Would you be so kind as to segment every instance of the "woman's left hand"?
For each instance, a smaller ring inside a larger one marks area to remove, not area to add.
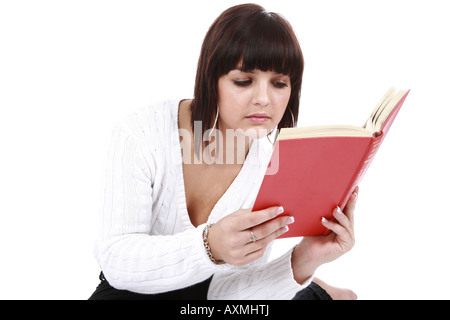
[[[357,187],[351,195],[343,213],[338,206],[333,212],[333,217],[337,220],[333,222],[322,218],[322,224],[332,232],[326,236],[320,236],[304,237],[302,241],[295,248],[292,255],[292,263],[294,274],[297,280],[297,274],[300,282],[308,277],[314,272],[316,268],[325,263],[330,262],[335,260],[352,249],[355,243],[354,224],[354,214],[359,188]]]

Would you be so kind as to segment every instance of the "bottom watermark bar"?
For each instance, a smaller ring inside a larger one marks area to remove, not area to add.
[[[261,316],[268,317],[270,311],[269,304],[233,304],[217,305],[203,306],[189,303],[185,305],[180,307],[179,315],[189,315],[204,316],[209,318],[213,316],[214,314],[219,315],[243,315],[247,316],[256,315]]]

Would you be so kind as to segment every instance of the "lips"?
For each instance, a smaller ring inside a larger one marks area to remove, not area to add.
[[[246,117],[248,118],[269,118],[271,117],[264,113],[254,113],[256,114],[252,114],[248,116]]]
[[[250,120],[250,121],[259,123],[267,121],[270,119],[270,116],[264,113],[255,113],[246,117],[246,119]]]

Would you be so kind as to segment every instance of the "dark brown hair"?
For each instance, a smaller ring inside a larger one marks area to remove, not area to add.
[[[297,121],[304,61],[300,46],[293,30],[288,21],[279,14],[268,12],[261,6],[254,4],[244,4],[229,8],[220,15],[211,26],[205,37],[199,58],[194,91],[194,97],[191,106],[192,129],[195,121],[202,121],[202,134],[212,127],[216,116],[218,99],[218,81],[221,76],[236,68],[246,72],[258,69],[262,71],[272,71],[290,76],[291,84],[291,94],[286,111],[278,125],[279,129],[285,127],[294,127]]]

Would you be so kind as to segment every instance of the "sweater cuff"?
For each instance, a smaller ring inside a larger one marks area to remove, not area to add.
[[[203,237],[203,233],[207,223],[197,226],[197,235],[198,233],[196,244],[195,252],[198,252],[201,260],[201,264],[205,266],[209,269],[210,269],[212,273],[229,270],[229,269],[233,267],[233,266],[227,263],[219,264],[214,263],[211,259],[210,259],[204,244]]]
[[[271,262],[274,266],[273,270],[278,270],[274,275],[273,273],[272,281],[273,286],[270,290],[276,293],[277,299],[284,299],[282,300],[292,299],[296,293],[304,289],[311,284],[314,277],[314,273],[301,284],[297,283],[294,277],[291,260],[293,248],[283,255],[276,259]]]

